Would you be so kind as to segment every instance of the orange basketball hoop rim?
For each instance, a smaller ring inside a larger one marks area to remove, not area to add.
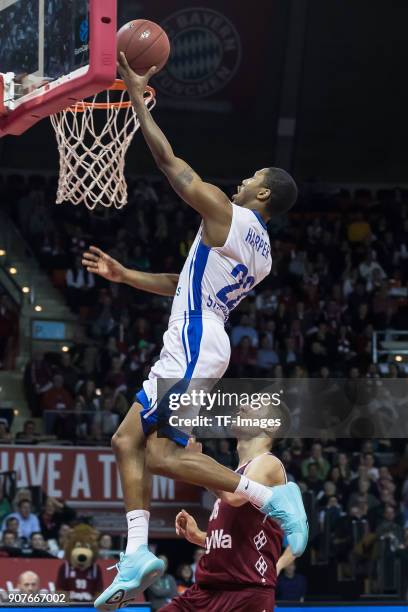
[[[127,187],[124,174],[126,152],[135,134],[140,127],[137,111],[133,106],[123,80],[117,79],[110,87],[84,100],[78,101],[50,117],[56,136],[60,162],[60,170],[56,203],[69,202],[75,205],[82,203],[91,211],[98,205],[120,209],[127,203]],[[144,96],[144,104],[150,112],[156,104],[155,90],[147,86]]]
[[[126,100],[102,102],[80,100],[68,108],[74,112],[82,113],[87,109],[101,110],[118,109],[127,109],[132,107],[132,100]],[[112,85],[107,89],[110,91],[126,91],[126,86],[122,79],[116,79]],[[150,102],[156,97],[156,92],[151,86],[146,86],[144,97],[145,99],[145,104]]]

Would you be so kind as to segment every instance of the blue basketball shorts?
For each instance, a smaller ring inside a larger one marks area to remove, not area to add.
[[[158,399],[158,380],[163,379],[177,381],[172,388],[173,393],[188,393],[194,385],[193,379],[219,379],[224,375],[229,363],[231,351],[229,337],[225,331],[223,321],[212,312],[193,314],[185,313],[183,318],[178,316],[170,319],[169,326],[163,337],[163,346],[160,356],[151,369],[147,380],[143,383],[143,387],[136,395],[136,399],[142,406],[141,417],[144,434],[148,435],[160,426],[160,433],[166,437],[183,446],[187,445],[189,436],[183,432],[168,424],[168,418],[170,414],[168,392]]]

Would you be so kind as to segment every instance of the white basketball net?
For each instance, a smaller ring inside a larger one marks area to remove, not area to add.
[[[56,135],[59,153],[60,169],[56,204],[66,201],[76,205],[83,203],[91,210],[98,206],[122,208],[127,202],[127,185],[124,177],[125,159],[127,150],[140,124],[136,113],[131,104],[126,90],[118,91],[107,91],[102,94],[97,94],[85,102],[80,102],[50,117]],[[150,87],[145,97],[145,104],[151,110],[156,104],[154,92]],[[101,96],[105,96],[102,104]]]

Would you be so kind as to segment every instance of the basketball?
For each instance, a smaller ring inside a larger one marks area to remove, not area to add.
[[[144,75],[152,66],[157,66],[157,72],[163,68],[167,62],[170,52],[170,43],[166,32],[157,24],[151,21],[142,19],[127,22],[117,33],[117,53],[119,58],[119,52],[124,52],[127,60],[131,68],[138,74]]]

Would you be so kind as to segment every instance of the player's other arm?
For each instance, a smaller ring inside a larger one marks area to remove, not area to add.
[[[285,478],[281,463],[277,458],[272,455],[261,455],[253,460],[245,473],[245,476],[250,479],[266,486],[273,486],[285,484]],[[247,499],[243,498],[238,494],[221,491],[215,491],[216,495],[231,506],[238,507],[247,503]]]
[[[123,53],[121,53],[118,69],[125,82],[134,107],[137,112],[142,132],[158,167],[167,177],[170,183],[179,196],[202,216],[204,220],[206,232],[212,242],[224,244],[230,228],[232,216],[232,206],[227,196],[217,187],[203,181],[184,160],[176,157],[170,144],[163,132],[158,126],[144,103],[144,92],[149,79],[155,72],[154,67],[143,77],[136,74],[129,66]]]
[[[176,291],[179,277],[177,274],[159,274],[147,273],[129,269],[124,266],[97,247],[91,246],[89,250],[83,254],[82,263],[85,268],[90,272],[98,275],[112,282],[123,283],[140,290],[164,296],[174,296]]]
[[[277,575],[279,576],[280,573],[293,562],[297,559],[296,558],[293,554],[291,549],[288,545],[284,552],[279,558],[276,565]]]
[[[204,548],[206,544],[207,533],[199,529],[196,521],[193,516],[188,513],[184,510],[183,510],[176,515],[175,524],[176,534],[183,537],[192,543],[196,545]]]
[[[175,295],[178,283],[179,275],[175,274],[157,273],[147,273],[129,269],[125,269],[125,276],[122,282],[137,289],[162,296],[172,297]]]

